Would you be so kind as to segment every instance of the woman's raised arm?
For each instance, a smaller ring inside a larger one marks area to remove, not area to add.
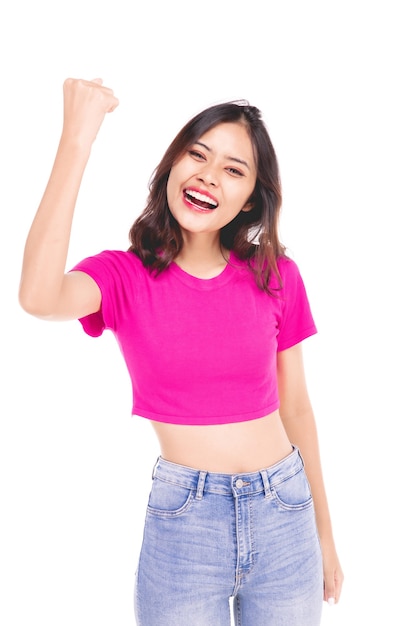
[[[101,79],[90,81],[68,78],[64,84],[64,116],[62,133],[51,174],[28,235],[25,247],[19,293],[19,301],[23,309],[33,315],[46,319],[71,319],[83,316],[98,310],[100,303],[100,292],[95,282],[82,272],[65,273],[66,264],[74,210],[84,171],[90,155],[91,148],[106,114],[113,111],[119,104],[112,90],[103,86]]]

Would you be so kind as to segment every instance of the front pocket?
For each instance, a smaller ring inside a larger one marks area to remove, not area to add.
[[[180,515],[188,509],[193,499],[193,492],[190,488],[183,487],[174,483],[163,481],[155,477],[153,483],[149,498],[147,510],[150,514],[167,517]]]
[[[271,489],[274,497],[279,505],[287,510],[299,510],[307,508],[313,504],[310,486],[304,470],[303,468],[297,472],[297,473],[280,483],[271,487]]]

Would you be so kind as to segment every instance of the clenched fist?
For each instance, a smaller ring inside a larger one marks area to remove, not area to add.
[[[98,78],[91,81],[81,79],[67,78],[64,83],[63,89],[64,93],[64,109],[63,138],[81,147],[90,148],[96,137],[106,113],[113,112],[119,103],[112,90],[104,86],[102,80]]]

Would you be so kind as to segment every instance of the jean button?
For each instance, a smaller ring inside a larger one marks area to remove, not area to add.
[[[241,488],[243,487],[244,483],[245,482],[241,479],[238,479],[236,482],[236,488],[240,489]]]

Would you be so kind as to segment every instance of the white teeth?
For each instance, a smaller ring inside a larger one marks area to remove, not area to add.
[[[187,189],[186,191],[187,195],[192,197],[202,202],[205,202],[215,207],[217,206],[217,202],[212,199],[206,195],[202,194],[201,193],[194,190]]]

